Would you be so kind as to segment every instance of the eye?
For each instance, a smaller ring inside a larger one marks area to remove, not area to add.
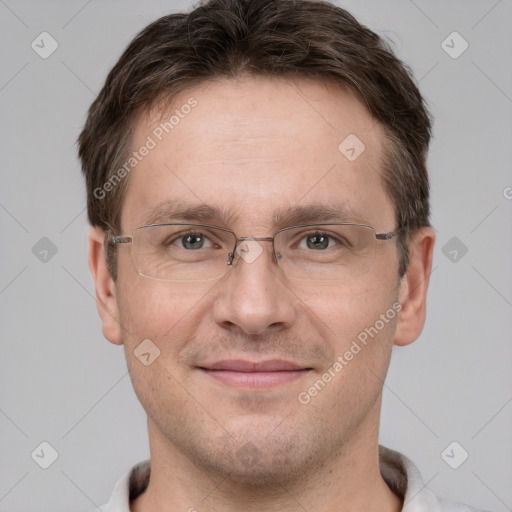
[[[196,250],[206,248],[211,248],[215,246],[210,239],[203,233],[197,232],[187,232],[189,233],[179,234],[179,235],[167,240],[163,245],[170,246],[172,243],[182,249],[189,250]]]
[[[323,250],[331,248],[335,246],[346,246],[347,244],[344,240],[329,233],[319,232],[314,233],[309,233],[303,236],[298,246],[299,248],[304,249],[319,250]]]

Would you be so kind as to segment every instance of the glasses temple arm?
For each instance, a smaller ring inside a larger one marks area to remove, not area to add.
[[[114,244],[120,244],[131,243],[132,241],[132,237],[126,237],[128,236],[122,237],[124,236],[117,236],[113,235],[112,234],[111,239]]]

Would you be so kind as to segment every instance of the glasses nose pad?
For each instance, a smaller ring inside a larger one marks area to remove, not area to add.
[[[236,252],[238,252],[236,250],[229,253],[228,252],[226,263],[227,266],[234,266]],[[273,249],[272,254],[272,260],[276,263],[280,263],[278,262],[282,259],[282,255],[278,252],[276,252]]]

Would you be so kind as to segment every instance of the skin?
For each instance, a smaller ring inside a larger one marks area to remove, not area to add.
[[[376,262],[367,275],[340,283],[307,283],[287,280],[271,257],[271,243],[261,242],[262,254],[250,264],[241,259],[221,280],[201,283],[168,283],[139,276],[131,260],[129,246],[118,246],[118,280],[115,284],[107,270],[103,247],[104,233],[97,227],[89,232],[89,259],[104,336],[113,344],[123,344],[135,392],[147,412],[152,471],[148,490],[130,505],[133,512],[157,510],[260,511],[399,511],[402,503],[381,478],[378,463],[378,434],[382,389],[393,345],[408,345],[420,335],[425,319],[426,299],[435,235],[429,227],[416,232],[411,247],[409,271],[401,281],[398,275],[398,254],[395,240],[377,242]],[[360,213],[358,221],[374,226],[378,233],[396,229],[393,205],[384,188],[378,171],[382,164],[383,132],[355,93],[333,85],[306,79],[292,80],[247,77],[236,80],[221,80],[185,91],[173,99],[172,111],[193,96],[199,105],[132,170],[122,210],[122,235],[130,235],[150,209],[163,201],[177,199],[223,207],[229,212],[229,227],[240,236],[269,237],[279,228],[272,223],[272,214],[277,207],[339,202]],[[282,358],[312,369],[297,379],[268,389],[239,389],[217,382],[196,367],[224,359],[266,360]],[[307,405],[298,402],[298,394],[312,386],[364,329],[374,324],[398,299],[403,309]],[[132,147],[139,148],[160,120],[155,113],[138,117]],[[341,141],[353,132],[363,141],[367,149],[352,163],[337,149]],[[148,337],[161,351],[159,358],[146,367],[134,356],[135,348]],[[242,455],[248,451],[254,455],[251,463]],[[223,226],[218,218],[209,223]]]

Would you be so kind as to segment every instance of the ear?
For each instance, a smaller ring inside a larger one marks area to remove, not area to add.
[[[398,318],[394,342],[397,345],[402,346],[410,344],[418,338],[423,328],[426,315],[426,298],[431,271],[435,238],[435,233],[431,227],[425,227],[416,231],[411,241],[409,252],[409,267],[400,284],[399,291],[399,301],[402,306]]]
[[[95,284],[95,292],[97,308],[102,321],[102,327],[103,335],[111,342],[115,344],[123,344],[122,332],[119,320],[119,314],[116,285],[112,278],[108,269],[104,247],[105,233],[100,227],[92,227],[89,232],[88,237],[88,258],[90,270]]]

